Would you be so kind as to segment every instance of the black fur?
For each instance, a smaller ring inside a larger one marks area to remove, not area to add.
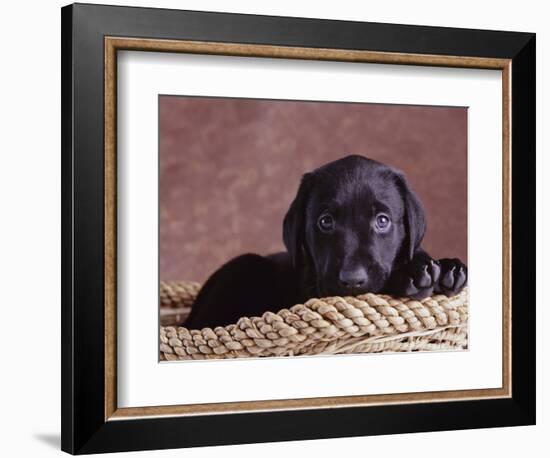
[[[287,252],[264,257],[253,254],[242,255],[225,264],[209,278],[197,297],[191,314],[185,325],[190,328],[212,327],[234,323],[242,316],[258,316],[267,311],[276,311],[312,297],[356,295],[367,292],[384,293],[421,299],[435,292],[453,296],[465,286],[467,278],[467,267],[458,259],[433,260],[420,246],[426,230],[426,220],[424,210],[418,198],[409,187],[403,173],[381,163],[356,155],[346,157],[323,166],[303,177],[296,196],[284,218],[283,237]]]

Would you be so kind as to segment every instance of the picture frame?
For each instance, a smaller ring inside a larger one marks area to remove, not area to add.
[[[62,450],[74,454],[92,453],[416,432],[535,424],[535,40],[535,34],[525,33],[340,21],[79,4],[62,8],[62,417]],[[492,69],[502,72],[502,231],[502,386],[498,388],[394,393],[358,396],[338,396],[297,399],[228,402],[162,406],[118,407],[117,399],[117,306],[117,54],[122,50],[316,61],[351,62],[474,69]]]

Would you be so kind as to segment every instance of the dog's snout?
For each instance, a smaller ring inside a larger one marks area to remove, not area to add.
[[[362,267],[351,269],[341,269],[339,276],[340,284],[344,287],[350,289],[359,288],[365,285],[367,281],[367,275],[366,270]]]

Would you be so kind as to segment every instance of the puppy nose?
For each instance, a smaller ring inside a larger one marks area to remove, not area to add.
[[[343,287],[348,288],[357,288],[362,286],[366,283],[367,279],[367,274],[364,268],[360,267],[358,268],[341,270],[339,276],[340,283]]]

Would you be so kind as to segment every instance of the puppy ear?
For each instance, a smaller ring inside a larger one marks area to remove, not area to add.
[[[423,207],[419,199],[409,186],[403,174],[400,172],[397,173],[399,184],[403,198],[405,213],[404,217],[406,229],[404,252],[410,261],[413,258],[415,251],[419,248],[425,234],[427,226],[425,212]]]
[[[295,269],[301,269],[305,244],[305,212],[311,184],[311,174],[305,174],[302,178],[298,191],[285,216],[283,224],[283,240],[287,250],[291,258],[292,264]]]

